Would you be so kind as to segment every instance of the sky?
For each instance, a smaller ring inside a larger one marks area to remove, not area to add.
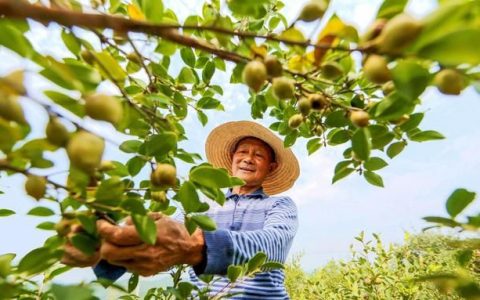
[[[430,215],[446,215],[445,201],[453,190],[460,187],[479,192],[480,168],[479,148],[480,144],[480,130],[478,124],[478,113],[472,107],[479,106],[480,96],[472,87],[467,89],[458,97],[442,95],[433,88],[428,88],[422,96],[423,102],[417,110],[426,113],[420,128],[424,130],[437,130],[445,136],[445,140],[421,143],[411,142],[399,156],[391,160],[380,154],[390,165],[378,172],[386,183],[384,188],[372,187],[361,177],[354,174],[332,185],[331,180],[336,163],[342,159],[343,147],[326,147],[308,157],[304,140],[300,140],[292,148],[300,161],[301,175],[293,188],[286,192],[297,204],[299,215],[299,228],[289,256],[302,254],[302,264],[305,270],[311,271],[332,259],[347,259],[349,255],[349,246],[361,231],[380,234],[385,242],[401,243],[405,232],[418,233],[427,225],[421,218]],[[24,177],[18,175],[10,177],[1,177],[1,183],[0,208],[8,208],[18,211],[16,215],[0,219],[0,253],[15,252],[21,257],[30,250],[40,246],[49,233],[34,228],[43,218],[24,216],[36,203],[23,192]],[[184,149],[204,154],[202,145],[211,129],[226,121],[251,120],[246,85],[230,85],[225,82],[225,74],[217,72],[213,81],[224,86],[225,95],[220,99],[224,102],[225,112],[208,113],[210,122],[202,128],[194,113],[190,113],[184,124],[189,140],[180,144]],[[363,0],[332,0],[328,14],[337,13],[342,19],[363,31],[373,19],[381,1]],[[54,25],[48,30],[37,28],[29,35],[38,50],[58,57],[66,51],[52,36],[59,33]],[[31,71],[37,70],[35,66],[25,62],[7,50],[0,49],[0,76],[12,70],[25,67]],[[33,128],[32,136],[42,136],[47,117],[45,113],[39,113],[39,107],[28,100],[22,100],[28,120],[39,125]],[[199,0],[163,1],[169,7],[175,1],[175,10],[181,18],[200,9]],[[422,16],[435,7],[435,1],[412,1],[407,10],[413,15]],[[85,125],[98,133],[106,133],[119,141],[125,137],[114,133],[112,127],[92,120]],[[30,74],[27,78],[30,92],[40,98],[42,89],[49,88],[49,84]],[[91,272],[76,270],[68,273],[61,279],[65,282],[93,279]],[[300,1],[286,0],[286,6],[283,11],[289,20],[293,19],[301,8]],[[105,157],[126,161],[127,156],[119,152],[114,145],[108,145]],[[48,156],[61,164],[65,162],[65,153],[59,152]],[[189,166],[181,166],[178,173],[186,174]],[[479,207],[474,204],[467,211],[477,212]],[[259,122],[267,126],[271,123],[271,118]],[[51,203],[42,200],[41,205],[52,207]],[[110,86],[106,85],[101,88],[109,91]],[[174,63],[173,68],[179,68],[180,64]],[[58,170],[66,169],[64,164]]]

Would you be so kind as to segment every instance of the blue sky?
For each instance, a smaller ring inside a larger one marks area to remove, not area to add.
[[[417,110],[427,113],[420,127],[425,130],[436,130],[447,136],[445,140],[422,143],[412,143],[394,160],[386,159],[390,166],[378,172],[383,177],[385,185],[383,189],[371,186],[359,176],[353,175],[332,185],[331,180],[335,164],[342,159],[343,147],[331,147],[323,148],[311,156],[306,156],[305,141],[301,140],[292,148],[300,160],[301,175],[294,187],[286,193],[297,202],[299,213],[300,226],[290,254],[304,253],[302,263],[306,270],[312,270],[331,259],[348,258],[350,245],[356,235],[362,231],[379,233],[386,242],[401,242],[405,231],[418,232],[427,225],[420,218],[429,215],[445,215],[444,202],[455,188],[462,187],[479,192],[480,160],[478,156],[480,145],[480,130],[477,124],[478,114],[472,107],[478,107],[480,96],[472,88],[468,88],[458,97],[445,96],[430,88],[422,95],[423,103]],[[40,245],[49,234],[34,227],[44,219],[24,216],[36,203],[23,192],[23,176],[1,177],[1,189],[6,193],[0,196],[0,208],[9,208],[18,211],[16,215],[0,219],[0,233],[2,238],[0,253],[15,252],[20,256]],[[203,143],[210,130],[223,122],[235,120],[250,120],[247,88],[243,85],[230,85],[225,82],[225,74],[217,73],[213,79],[224,86],[225,94],[222,98],[226,111],[209,113],[210,122],[203,128],[193,112],[187,119],[185,125],[190,140],[181,144],[185,149],[203,154]],[[336,12],[344,20],[364,30],[374,16],[381,1],[353,0],[332,1],[330,13]],[[57,57],[66,50],[53,38],[58,32],[53,25],[50,31],[38,28],[30,36],[39,50]],[[31,136],[42,136],[47,115],[39,112],[39,107],[27,100],[22,100],[28,120],[37,125]],[[35,66],[26,63],[3,48],[0,52],[0,75],[15,69],[25,67],[29,70],[35,70]],[[434,7],[434,1],[412,1],[407,9],[414,15],[421,16]],[[199,9],[199,1],[183,0],[175,4],[180,16],[185,16]],[[31,93],[41,97],[40,91],[49,87],[47,83],[30,74],[27,77]],[[101,133],[110,135],[119,140],[124,137],[114,134],[110,126],[97,122],[88,122],[87,126]],[[284,12],[292,20],[301,7],[298,1],[287,0]],[[92,278],[90,271],[73,271],[65,275],[65,281]],[[110,145],[104,157],[125,161],[126,156]],[[49,156],[62,165],[57,170],[65,170],[65,153],[59,152]],[[182,166],[178,173],[185,174],[190,166]],[[272,120],[263,120],[262,124],[269,125]],[[479,206],[472,206],[469,210],[477,211]],[[54,207],[43,200],[42,205]],[[167,7],[173,1],[164,1]],[[101,89],[110,90],[107,85]],[[57,180],[62,181],[61,173]]]

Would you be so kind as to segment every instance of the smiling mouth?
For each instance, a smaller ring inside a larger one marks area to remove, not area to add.
[[[254,172],[254,170],[253,169],[241,168],[242,167],[238,168],[242,171],[249,172]]]

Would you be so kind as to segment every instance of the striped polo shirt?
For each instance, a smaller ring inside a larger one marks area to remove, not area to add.
[[[255,192],[247,195],[239,195],[228,192],[226,196],[227,200],[223,206],[213,206],[206,214],[217,222],[217,230],[210,232],[204,232],[206,251],[206,259],[203,270],[189,269],[190,281],[200,288],[205,288],[206,284],[198,279],[197,273],[225,275],[230,264],[239,265],[245,263],[258,252],[263,252],[267,254],[267,260],[284,263],[291,245],[298,226],[296,205],[289,197],[283,196],[274,197],[267,195],[260,189]],[[252,278],[243,279],[236,283],[232,289],[228,288],[229,280],[224,276],[217,276],[210,284],[211,296],[228,290],[228,294],[235,294],[231,299],[289,299],[284,284],[284,272],[280,268],[267,272],[258,273]]]
[[[206,254],[204,261],[201,265],[189,269],[190,281],[201,289],[206,288],[206,284],[196,276],[202,274],[211,274],[218,275],[209,285],[211,296],[226,292],[236,295],[227,299],[261,299],[272,300],[289,299],[284,283],[284,272],[280,269],[275,269],[268,272],[257,273],[253,278],[238,279],[233,288],[229,288],[229,282],[225,275],[230,264],[239,265],[245,263],[258,252],[263,252],[267,254],[267,260],[284,263],[296,232],[298,225],[296,204],[287,196],[268,196],[260,189],[253,193],[246,195],[233,194],[229,191],[226,196],[226,201],[223,206],[212,204],[207,215],[216,221],[217,227],[215,231],[204,231]],[[112,265],[103,260],[93,269],[98,278],[104,278],[114,281],[124,274],[126,269],[122,267]],[[183,216],[179,213],[175,219],[182,222]]]

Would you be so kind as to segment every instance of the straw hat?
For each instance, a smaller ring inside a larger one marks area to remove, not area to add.
[[[231,156],[237,143],[243,138],[248,137],[255,137],[267,143],[274,150],[276,160],[278,167],[270,174],[265,179],[262,185],[264,192],[269,195],[277,194],[287,190],[292,187],[299,175],[299,165],[295,156],[291,150],[284,148],[282,140],[275,135],[268,129],[257,123],[249,121],[237,121],[233,122],[228,122],[221,125],[212,130],[207,139],[205,147],[207,159],[213,166],[227,169],[231,173],[232,158]]]

